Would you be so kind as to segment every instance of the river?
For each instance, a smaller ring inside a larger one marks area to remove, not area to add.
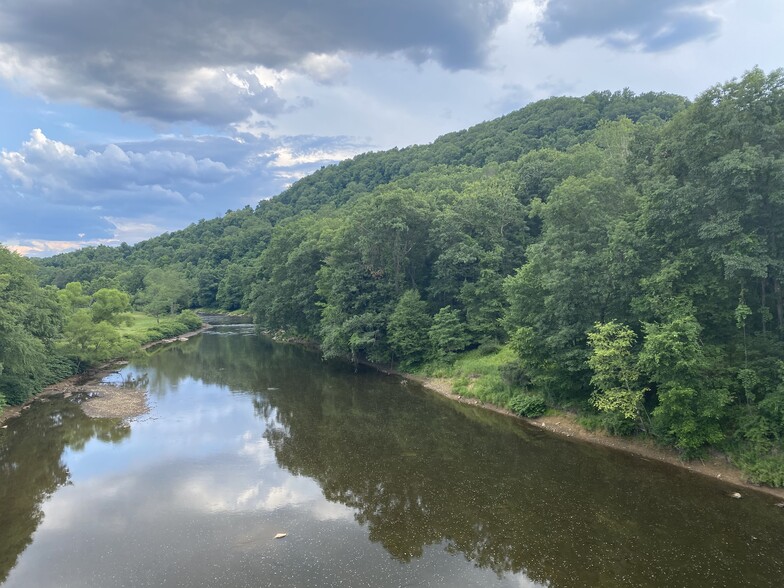
[[[558,437],[510,418],[452,402],[399,378],[320,359],[317,353],[257,337],[250,326],[226,325],[156,351],[122,369],[111,382],[147,388],[152,411],[128,424],[116,420],[86,418],[76,397],[38,400],[0,432],[0,585],[4,588],[30,587],[201,586],[242,587],[422,586],[575,587],[781,587],[784,583],[784,511],[773,497],[744,490],[741,500],[730,497],[735,488],[674,467]]]

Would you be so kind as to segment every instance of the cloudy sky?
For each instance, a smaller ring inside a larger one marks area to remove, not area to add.
[[[441,134],[487,120],[551,95],[583,95],[595,90],[670,91],[692,98],[709,86],[730,79],[757,65],[767,71],[784,66],[784,3],[778,0],[225,0],[221,2],[183,2],[179,0],[3,0],[0,13],[0,242],[25,254],[42,255],[96,243],[130,243],[269,198],[309,171],[360,152],[430,142]]]

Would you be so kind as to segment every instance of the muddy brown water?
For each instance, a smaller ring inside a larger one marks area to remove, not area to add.
[[[0,586],[7,587],[221,586],[230,587],[408,586],[695,587],[784,586],[784,511],[775,498],[743,490],[741,500],[729,497],[735,488],[676,468],[559,437],[505,417],[451,402],[412,384],[362,368],[322,361],[316,353],[256,337],[250,326],[228,325],[158,350],[113,377],[148,389],[151,411],[131,422],[87,418],[80,410],[77,396],[36,402],[0,432]]]

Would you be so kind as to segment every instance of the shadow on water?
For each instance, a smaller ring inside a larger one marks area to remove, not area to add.
[[[328,526],[330,535],[296,552],[293,537],[287,545],[300,573],[290,585],[337,585],[328,579],[350,568],[358,575],[384,568],[391,577],[349,581],[349,585],[451,585],[432,577],[432,568],[416,565],[423,561],[453,568],[460,579],[479,570],[491,577],[474,578],[471,585],[503,585],[592,586],[781,586],[784,579],[784,509],[774,508],[774,499],[752,493],[737,501],[729,497],[732,488],[670,466],[559,438],[511,419],[449,402],[400,379],[340,363],[322,361],[317,354],[294,346],[278,345],[254,336],[251,327],[232,324],[148,355],[129,369],[145,378],[152,397],[162,405],[176,397],[180,411],[194,397],[180,393],[187,386],[219,387],[224,395],[214,398],[209,415],[232,400],[245,412],[252,411],[274,460],[275,475],[313,480],[326,501],[348,508],[363,537]],[[66,447],[77,450],[93,437],[116,442],[129,434],[114,423],[88,420],[64,401],[35,404],[2,439],[0,449],[2,549],[0,563],[4,578],[42,519],[40,505],[70,477],[61,456]],[[225,546],[239,521],[249,529],[257,510],[237,510],[240,499],[224,507],[212,496],[209,513],[198,524],[213,530],[210,541],[194,549],[202,559],[215,555],[228,569],[236,554]],[[223,585],[284,585],[272,579],[284,563],[255,554],[232,569],[247,569],[243,580]],[[174,482],[161,475],[144,478],[140,485],[156,497],[158,512],[176,511],[168,503],[176,481],[189,475],[172,464],[165,466]],[[247,476],[250,465],[221,456],[218,462],[185,454],[181,463],[199,463],[198,480],[204,479],[204,468],[220,469],[220,479]],[[353,541],[363,557],[349,565],[317,551]],[[306,520],[301,508],[284,511],[289,529],[296,528],[296,515],[313,534],[330,519]],[[211,432],[204,422],[193,426],[175,422],[196,439]],[[160,523],[177,538],[188,533],[173,519]],[[366,538],[384,550],[385,558],[366,551]],[[215,527],[221,507],[234,517]],[[264,477],[251,490],[271,486]],[[171,425],[177,413],[158,417]],[[226,421],[227,430],[241,430],[241,425]],[[273,511],[264,511],[262,524],[267,525]],[[191,574],[203,573],[190,558]],[[226,438],[225,434],[206,443],[210,446]],[[257,476],[273,476],[263,468]],[[145,433],[133,434],[137,443]]]

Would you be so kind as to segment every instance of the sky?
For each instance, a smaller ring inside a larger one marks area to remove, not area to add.
[[[666,91],[693,98],[711,86],[735,78],[757,65],[767,72],[784,66],[784,2],[777,0],[252,0],[202,2],[175,0],[3,0],[0,11],[0,243],[27,256],[49,255],[89,245],[132,243],[272,197],[308,172],[362,152],[427,143],[443,134],[503,115],[538,99],[556,95],[582,96],[596,90]]]

